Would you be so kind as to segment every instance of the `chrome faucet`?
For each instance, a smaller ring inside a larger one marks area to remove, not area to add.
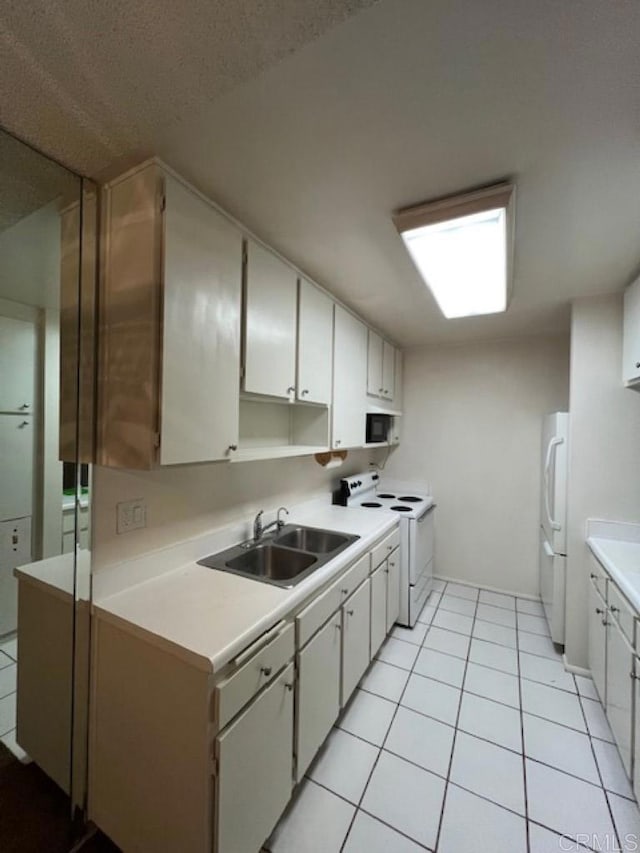
[[[282,506],[278,508],[276,520],[273,521],[264,527],[262,523],[263,510],[259,511],[254,520],[253,529],[253,538],[255,542],[260,541],[264,533],[272,527],[277,525],[277,530],[278,532],[284,527],[285,523],[280,517],[281,512],[289,514],[288,508]]]

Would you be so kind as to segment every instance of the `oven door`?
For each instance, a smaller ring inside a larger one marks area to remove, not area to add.
[[[415,585],[427,566],[433,558],[435,534],[434,526],[435,504],[433,504],[415,519],[409,520],[409,557],[408,564],[409,584]]]

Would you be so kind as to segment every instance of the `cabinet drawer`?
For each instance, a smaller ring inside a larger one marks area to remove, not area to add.
[[[268,684],[294,656],[294,625],[290,623],[259,649],[244,662],[245,652],[237,659],[243,663],[235,671],[215,687],[215,716],[219,730],[224,727],[264,685]]]
[[[370,568],[370,554],[366,553],[323,593],[316,598],[303,610],[296,617],[296,623],[298,646],[302,647],[353,592],[368,575]]]
[[[400,542],[400,533],[398,527],[394,530],[372,549],[372,568],[374,569],[388,557],[393,550],[399,546]]]
[[[631,646],[635,646],[635,613],[629,605],[626,600],[612,581],[608,582],[608,604],[611,616]]]

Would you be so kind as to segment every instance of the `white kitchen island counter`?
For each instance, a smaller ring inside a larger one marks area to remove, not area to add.
[[[180,567],[121,591],[95,600],[94,611],[100,618],[167,650],[205,671],[218,672],[237,655],[350,565],[379,539],[399,523],[391,514],[372,513],[365,509],[347,508],[323,504],[293,509],[286,522],[353,534],[360,537],[340,554],[297,585],[289,589],[198,565],[194,559],[179,563]],[[188,543],[191,554],[201,539],[203,549],[197,560],[213,553],[205,536]],[[237,542],[237,538],[221,545],[218,537],[217,552]]]

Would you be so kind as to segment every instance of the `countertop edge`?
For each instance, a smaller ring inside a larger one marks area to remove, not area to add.
[[[606,542],[620,542],[629,540],[609,539],[589,536],[586,541],[589,548],[599,562],[620,588],[624,595],[635,610],[640,614],[640,595],[627,578],[627,572],[613,561],[606,551]],[[640,544],[636,542],[629,542],[629,544],[635,545],[640,549]]]

